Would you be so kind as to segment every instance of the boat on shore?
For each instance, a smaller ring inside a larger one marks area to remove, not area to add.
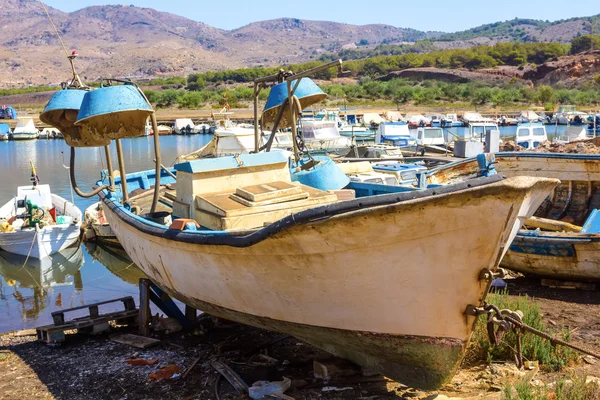
[[[160,169],[159,140],[155,140],[156,170],[127,174],[121,166],[120,177],[102,181],[90,196],[99,194],[107,220],[129,257],[165,292],[187,304],[218,317],[292,335],[322,349],[417,388],[439,388],[456,374],[477,319],[467,312],[468,306],[482,306],[492,275],[523,220],[529,218],[556,185],[558,180],[528,177],[482,176],[466,182],[421,190],[405,186],[371,185],[369,191],[361,191],[366,183],[352,182],[330,158],[301,153],[296,127],[300,112],[325,96],[306,76],[333,67],[341,68],[340,60],[294,75],[277,74],[255,80],[255,103],[262,84],[273,81],[281,96],[267,105],[261,122],[292,129],[292,151],[259,152],[260,136],[255,135],[254,153],[180,162],[174,166],[176,174]],[[115,128],[122,122],[154,115],[149,103],[141,107],[137,98],[121,104],[108,115],[92,100],[132,92],[131,84],[97,89],[86,93],[74,126],[109,135],[101,139],[116,139],[135,134],[143,123],[124,132]],[[136,215],[139,206],[127,196],[130,190],[155,189],[151,213]],[[159,210],[160,187],[176,183],[171,210]],[[80,129],[80,143],[92,143],[85,129]],[[451,283],[453,290],[439,290]],[[254,126],[259,130],[257,109]]]
[[[0,249],[12,253],[38,259],[48,257],[78,242],[79,238],[82,215],[80,210],[73,204],[65,199],[51,192],[50,186],[46,184],[40,185],[37,181],[37,176],[34,171],[31,185],[18,187],[16,196],[0,208]]]
[[[536,218],[526,221],[524,228],[518,232],[500,266],[519,272],[546,278],[579,281],[600,281],[600,219],[597,211],[600,207],[600,184],[599,155],[547,153],[519,153],[496,153],[494,166],[498,171],[508,177],[519,175],[554,178],[559,179],[561,182],[535,213]],[[446,165],[430,172],[430,183],[443,184],[463,180],[477,175],[479,168],[476,160],[468,159],[455,163]]]
[[[287,160],[283,153],[273,152],[265,159],[263,154],[194,161],[177,165],[177,209],[174,216],[199,220],[203,226],[216,211],[217,221],[236,230],[207,229],[175,231],[130,213],[109,190],[101,193],[107,219],[120,242],[135,263],[155,282],[177,299],[213,315],[259,327],[288,333],[341,357],[349,359],[416,387],[440,387],[454,375],[470,336],[475,319],[463,314],[468,304],[478,304],[485,296],[486,284],[476,278],[482,268],[494,269],[523,220],[529,217],[557,182],[532,178],[490,179],[417,192],[397,186],[386,186],[399,189],[389,194],[323,205],[296,212],[293,202],[285,204],[284,218],[274,220],[250,207],[231,205],[240,211],[218,210],[220,200],[200,192],[185,193],[186,188],[220,189],[222,200],[239,191],[252,175],[252,184],[272,186],[274,176],[263,171],[277,167],[277,179],[291,184]],[[154,183],[152,172],[128,175],[127,187]],[[437,288],[452,281],[456,295],[440,294]],[[241,211],[255,223],[251,229],[243,229]],[[176,255],[174,259],[165,259],[164,254]],[[376,249],[369,241],[377,237]],[[417,238],[406,232],[420,232]],[[437,248],[424,253],[421,248]],[[198,201],[203,207],[195,210]],[[172,180],[165,176],[164,184]]]

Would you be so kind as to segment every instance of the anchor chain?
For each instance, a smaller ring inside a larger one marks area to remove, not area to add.
[[[517,350],[516,348],[517,363],[519,368],[523,366],[523,357],[522,352],[521,339],[524,333],[528,332],[550,341],[553,346],[559,345],[567,347],[600,360],[600,354],[591,351],[561,339],[556,338],[546,333],[532,327],[523,322],[523,315],[521,311],[513,311],[506,309],[500,310],[497,306],[485,302],[483,307],[467,307],[467,314],[478,316],[484,314],[488,314],[487,325],[488,335],[491,343],[495,346],[499,344],[503,336],[506,332],[511,330],[516,332],[517,338]]]

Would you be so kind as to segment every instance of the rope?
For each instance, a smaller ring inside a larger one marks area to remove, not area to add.
[[[55,25],[51,17],[50,16],[48,11],[42,0],[39,0],[39,1],[51,24],[60,42],[67,57],[69,57],[69,54],[67,49]]]
[[[510,328],[504,323],[511,323],[510,329],[517,331],[517,363],[522,363],[521,338],[523,331],[526,331],[550,341],[553,346],[559,345],[570,348],[579,352],[596,358],[600,360],[600,354],[594,352],[586,349],[579,346],[554,337],[544,332],[534,328],[521,321],[521,311],[515,312],[508,310],[501,310],[496,306],[492,304],[485,304],[484,309],[480,309],[482,314],[488,313],[488,333],[492,344],[496,345],[501,339],[503,332]],[[492,324],[500,326],[499,332],[494,332]]]

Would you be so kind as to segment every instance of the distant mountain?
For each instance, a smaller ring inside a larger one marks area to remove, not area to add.
[[[486,38],[497,41],[543,42],[568,42],[579,34],[590,34],[593,26],[600,31],[600,14],[590,17],[574,18],[552,22],[532,19],[522,19],[516,18],[512,20],[483,25],[465,31],[443,34],[435,40],[442,41],[462,41],[480,38]]]
[[[76,50],[81,54],[77,61],[77,68],[82,78],[89,81],[108,76],[136,78],[181,75],[219,69],[281,65],[303,62],[318,58],[321,54],[355,47],[357,43],[366,48],[378,45],[411,42],[422,39],[432,39],[438,47],[466,47],[477,44],[490,44],[497,41],[523,39],[523,29],[540,40],[568,41],[579,32],[587,33],[583,18],[551,23],[538,21],[518,20],[489,25],[453,34],[426,32],[380,24],[358,26],[328,21],[311,21],[289,18],[257,22],[230,31],[220,29],[170,13],[125,5],[90,6],[70,14],[47,7],[69,51]],[[0,38],[0,87],[32,84],[56,84],[69,78],[69,66],[60,44],[38,0],[0,0],[0,24],[2,28]]]

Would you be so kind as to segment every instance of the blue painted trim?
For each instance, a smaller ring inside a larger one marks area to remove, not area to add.
[[[178,171],[190,173],[197,173],[217,171],[247,167],[253,167],[263,165],[269,165],[281,163],[287,163],[289,158],[286,152],[278,151],[253,154],[244,154],[236,157],[244,164],[240,165],[234,156],[211,158],[184,162],[175,165],[174,169]]]
[[[293,226],[320,221],[334,216],[381,206],[393,206],[406,201],[442,195],[472,188],[483,186],[503,180],[501,176],[496,175],[488,178],[477,178],[464,182],[431,189],[392,193],[349,200],[320,206],[289,215],[260,229],[252,231],[244,236],[236,235],[226,231],[211,231],[207,230],[189,231],[170,230],[166,226],[157,224],[132,213],[118,202],[118,198],[107,190],[101,191],[99,195],[102,202],[124,223],[128,224],[141,233],[165,239],[194,244],[221,245],[236,247],[249,247],[267,239],[272,236]],[[153,172],[149,171],[135,174],[136,175],[144,174],[152,181]],[[129,174],[126,181],[130,181]]]

